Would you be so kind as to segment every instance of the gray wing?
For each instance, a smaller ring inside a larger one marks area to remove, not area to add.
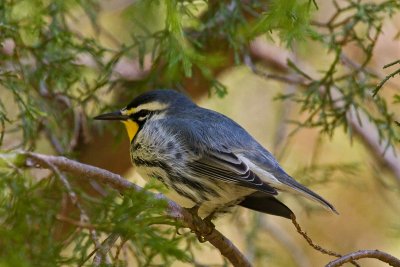
[[[201,154],[200,158],[190,162],[186,165],[190,168],[192,175],[205,178],[212,180],[230,183],[244,187],[258,190],[271,195],[277,195],[277,190],[263,182],[258,176],[249,169],[249,167],[234,154],[230,152],[210,150]]]
[[[228,118],[215,112],[199,108],[191,114],[174,114],[174,120],[164,120],[158,122],[163,123],[163,128],[168,129],[170,135],[176,136],[183,145],[190,151],[194,153],[193,158],[188,160],[187,165],[190,169],[192,175],[212,180],[235,184],[236,185],[261,191],[270,195],[278,195],[276,189],[269,185],[254,173],[247,164],[238,158],[234,151],[238,147],[246,147],[256,144],[244,129]]]

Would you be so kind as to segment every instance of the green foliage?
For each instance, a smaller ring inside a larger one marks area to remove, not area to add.
[[[274,0],[269,3],[269,10],[259,18],[252,30],[251,36],[255,37],[263,33],[277,31],[281,40],[286,42],[289,46],[294,40],[303,40],[309,36],[310,28],[310,15],[311,7],[309,1],[283,0],[284,1]]]
[[[3,99],[0,119],[2,123],[8,122],[23,132],[22,147],[35,147],[36,136],[43,128],[59,140],[58,148],[66,154],[72,138],[72,133],[67,131],[57,132],[57,125],[62,127],[58,129],[73,127],[70,118],[74,116],[74,111],[73,107],[80,106],[85,110],[86,106],[97,102],[96,91],[104,85],[104,81],[108,80],[113,61],[102,61],[106,50],[96,40],[82,36],[71,28],[69,23],[73,18],[69,11],[86,7],[72,1],[17,1],[1,1],[0,8],[1,40],[5,46],[8,40],[9,52],[0,54],[2,65],[0,73],[0,82],[4,88],[10,92],[17,106],[6,106]],[[92,55],[100,66],[101,71],[95,74],[93,78],[82,74],[92,70],[77,62],[77,55]]]
[[[0,266],[56,266],[67,260],[61,254],[62,247],[61,243],[54,239],[51,235],[55,229],[56,223],[56,214],[60,206],[61,194],[55,190],[53,183],[46,180],[34,181],[29,175],[12,171],[1,171],[0,190],[1,194],[0,199],[0,216],[1,220],[0,233],[2,237],[0,244],[1,249],[0,256]]]
[[[134,255],[139,266],[152,265],[162,261],[166,266],[176,260],[185,261],[190,261],[190,256],[184,251],[179,248],[180,244],[185,241],[186,235],[178,236],[174,227],[160,227],[160,225],[169,225],[178,227],[177,222],[163,215],[166,207],[166,201],[161,199],[156,199],[144,190],[140,192],[125,192],[122,199],[116,194],[110,194],[100,202],[91,200],[91,198],[87,197],[88,202],[87,204],[93,214],[91,217],[96,223],[98,229],[104,229],[105,233],[117,233],[124,239],[128,240],[127,245],[134,251]],[[77,254],[85,250],[76,250]],[[154,187],[147,187],[144,189],[154,189]],[[88,255],[81,255],[84,258]]]
[[[336,11],[326,22],[314,22],[321,30],[314,29],[311,38],[329,49],[331,59],[324,70],[320,70],[319,75],[305,73],[294,63],[289,61],[288,65],[292,71],[302,77],[306,82],[308,88],[304,92],[283,96],[284,100],[288,98],[300,103],[303,112],[307,114],[307,118],[301,122],[294,122],[301,127],[315,127],[331,136],[339,126],[349,131],[349,119],[353,117],[359,118],[361,110],[375,126],[381,139],[387,141],[387,147],[392,146],[400,140],[400,133],[395,124],[395,113],[388,107],[386,98],[377,94],[377,88],[378,74],[368,67],[372,60],[375,45],[381,33],[382,25],[387,15],[391,15],[400,10],[400,3],[396,1],[385,1],[377,3],[353,1],[350,0],[341,5],[334,2]],[[343,48],[348,45],[353,45],[362,55],[362,62],[355,62],[345,53]],[[395,71],[381,82],[381,85],[399,72]]]
[[[17,171],[6,171],[2,168],[0,184],[0,215],[1,221],[0,232],[2,236],[0,256],[0,266],[58,266],[64,264],[76,265],[86,263],[89,254],[94,250],[93,241],[88,230],[84,228],[76,231],[68,230],[62,234],[60,222],[74,222],[78,224],[82,222],[79,213],[67,211],[72,207],[63,206],[67,192],[60,185],[55,177],[48,177],[38,180],[26,173],[21,173]],[[122,199],[119,193],[111,191],[103,198],[94,198],[82,192],[79,194],[79,200],[84,207],[90,209],[89,215],[98,235],[107,235],[115,233],[125,240],[125,245],[134,252],[133,256],[140,266],[153,265],[162,261],[166,266],[177,260],[189,261],[192,256],[180,248],[182,243],[192,242],[185,235],[177,236],[174,227],[160,227],[166,225],[178,226],[175,221],[163,216],[166,206],[165,200],[155,198],[144,190],[140,192],[125,192]]]

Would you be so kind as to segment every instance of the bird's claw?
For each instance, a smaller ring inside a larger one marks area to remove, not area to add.
[[[208,231],[206,235],[210,235],[213,232],[215,228],[215,226],[212,222],[213,217],[214,216],[210,215],[206,217],[203,221],[205,224]]]
[[[197,238],[200,243],[203,243],[208,241],[208,236],[214,231],[215,227],[211,220],[213,219],[213,214],[207,216],[204,220],[199,217],[198,214],[199,206],[197,205],[189,209],[187,209],[189,213],[191,213],[193,217],[193,224],[196,228],[197,229],[192,229],[191,232],[196,234]],[[201,227],[203,225],[206,227]]]

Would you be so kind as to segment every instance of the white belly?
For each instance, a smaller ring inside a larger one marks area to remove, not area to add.
[[[175,182],[170,180],[166,180],[167,174],[162,170],[158,168],[146,167],[141,167],[137,169],[137,171],[145,181],[158,180],[168,188],[166,192],[163,192],[167,197],[185,208],[191,208],[198,204],[200,205],[198,212],[199,217],[205,218],[212,213],[223,213],[227,212],[227,208],[237,204],[242,201],[244,197],[256,191],[255,190],[237,186],[231,183],[220,182],[218,181],[212,183],[208,182],[207,186],[218,192],[218,196],[208,196],[208,200],[202,200],[198,196],[198,192],[189,187],[185,186],[185,184]],[[194,197],[194,200],[184,196],[179,192],[184,192]],[[159,178],[163,177],[163,179]]]

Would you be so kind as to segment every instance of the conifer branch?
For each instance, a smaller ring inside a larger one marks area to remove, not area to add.
[[[350,131],[360,140],[376,159],[381,166],[390,170],[396,178],[396,179],[400,184],[400,166],[398,157],[399,153],[395,147],[388,147],[389,140],[387,140],[379,135],[379,132],[363,111],[355,111],[354,109],[350,109],[346,115],[349,125]],[[290,84],[297,84],[300,88],[307,89],[309,84],[306,78],[302,78],[297,75],[289,74],[291,69],[284,63],[286,59],[295,58],[292,54],[285,50],[283,50],[263,42],[259,38],[252,43],[250,47],[250,52],[253,59],[266,65],[283,74],[277,74],[271,75],[264,73],[260,70],[256,69],[255,65],[251,62],[247,64],[255,74],[267,79],[271,79]],[[339,90],[333,88],[329,93],[331,94],[333,99],[338,99],[342,96]],[[340,105],[339,101],[334,105]],[[282,57],[283,54],[287,57]]]
[[[27,154],[30,158],[46,168],[52,171],[55,176],[60,180],[67,192],[70,200],[75,207],[77,207],[80,213],[80,223],[86,224],[90,224],[90,220],[88,214],[79,201],[77,195],[73,189],[67,177],[59,170],[57,166],[50,161],[48,161],[45,157],[37,156],[37,154],[27,152]],[[95,258],[99,258],[99,262],[105,261],[106,264],[111,264],[111,260],[107,253],[107,252],[102,251],[97,232],[94,228],[89,229],[90,236],[96,248],[99,252]]]
[[[66,172],[82,179],[92,179],[98,182],[106,184],[122,193],[128,190],[140,191],[144,189],[128,181],[119,175],[103,169],[85,164],[60,156],[54,156],[24,151],[20,151],[12,154],[0,155],[0,166],[5,165],[11,165],[20,168],[24,167],[35,168],[44,168],[54,170],[51,166],[62,172]],[[179,220],[184,226],[189,228],[203,237],[205,241],[209,241],[213,246],[219,250],[221,254],[229,260],[233,266],[252,266],[246,258],[233,243],[216,229],[210,230],[208,224],[203,222],[199,217],[197,218],[185,209],[181,207],[176,203],[168,199],[162,194],[147,193],[154,194],[155,198],[167,200],[168,208],[167,213],[169,217]]]

